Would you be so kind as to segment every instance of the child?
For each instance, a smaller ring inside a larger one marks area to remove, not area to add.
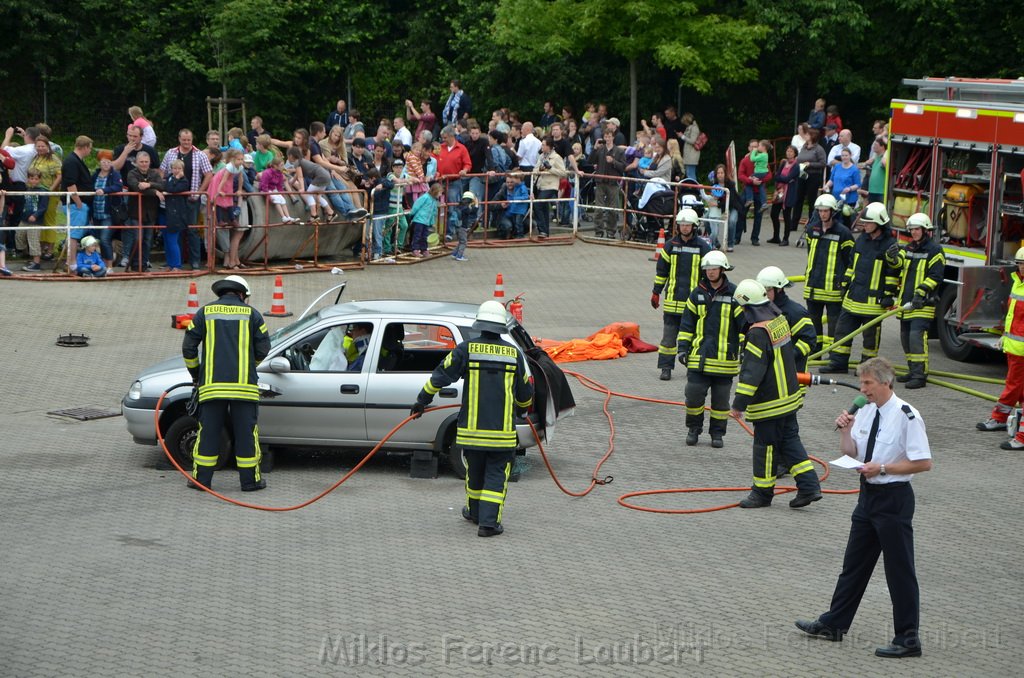
[[[835,124],[837,130],[843,130],[842,120],[839,114],[839,110],[837,105],[829,105],[826,109],[826,115],[825,124],[826,128],[830,124]]]
[[[79,277],[104,277],[107,273],[107,269],[99,251],[99,241],[94,237],[89,235],[82,238],[81,243],[83,249],[77,253],[77,265],[76,272]]]
[[[758,142],[757,149],[751,151],[750,158],[754,165],[754,169],[753,176],[761,180],[763,182],[757,187],[760,194],[761,211],[766,211],[770,206],[766,199],[766,187],[764,181],[769,173],[769,151],[771,147],[771,143],[768,139],[763,139]]]
[[[506,180],[505,194],[502,206],[505,210],[499,224],[499,231],[501,239],[522,238],[525,234],[524,225],[529,206],[529,191],[523,182],[522,176],[517,173],[508,176]]]
[[[44,216],[49,205],[49,195],[25,195],[25,201],[21,225],[25,230],[19,230],[16,234],[16,247],[20,250],[27,250],[33,260],[21,269],[28,272],[39,272],[41,268],[41,256],[42,252],[39,227],[43,225]],[[26,191],[33,192],[40,192],[46,190],[41,184],[42,175],[39,169],[31,166],[27,171],[27,184]]]
[[[166,181],[164,190],[166,211],[165,250],[166,260],[168,269],[174,273],[182,270],[182,265],[180,243],[180,234],[187,231],[189,218],[188,195],[190,184],[184,173],[184,162],[177,158],[171,164],[171,175]]]
[[[157,144],[157,139],[154,128],[151,122],[144,117],[142,109],[137,106],[131,106],[128,110],[129,117],[133,120],[132,125],[140,128],[142,136],[140,141],[145,145],[155,148]]]
[[[438,182],[432,185],[427,193],[420,196],[411,208],[409,217],[412,224],[413,235],[412,240],[412,255],[419,258],[427,255],[427,232],[432,228],[437,216],[438,208],[438,201],[444,189],[442,183]]]
[[[476,222],[478,215],[478,203],[474,194],[470,190],[463,193],[460,204],[455,208],[457,212],[459,220],[456,230],[458,245],[452,256],[456,261],[467,261],[465,255],[468,233],[472,225]]]
[[[229,149],[235,149],[244,152],[246,150],[241,141],[244,137],[244,131],[237,127],[235,127],[228,130],[227,135]]]
[[[390,193],[394,186],[393,173],[383,178],[377,168],[371,166],[362,180],[362,187],[370,194],[373,207],[371,255],[373,260],[381,259],[383,248],[383,236],[384,226],[388,222]]]
[[[270,163],[262,172],[259,179],[259,192],[270,195],[270,201],[276,208],[281,218],[281,222],[286,224],[299,222],[299,218],[291,217],[286,206],[287,202],[280,192],[285,190],[285,178],[282,170],[284,162],[280,156],[272,156]]]
[[[403,196],[408,181],[405,174],[405,164],[403,160],[396,158],[392,165],[392,172],[388,174],[394,185],[389,194],[388,209],[389,218],[386,228],[384,240],[384,255],[398,254],[405,244],[408,228],[408,223],[404,214]]]
[[[273,152],[271,137],[267,134],[260,134],[256,139],[256,149],[252,154],[254,166],[257,176],[261,173],[269,166],[274,157],[281,157]]]
[[[224,153],[225,167],[215,174],[208,188],[209,201],[215,206],[217,228],[229,228],[230,236],[229,248],[224,257],[223,267],[236,269],[242,266],[237,252],[244,233],[239,224],[240,210],[237,194],[242,191],[243,153],[233,148]]]

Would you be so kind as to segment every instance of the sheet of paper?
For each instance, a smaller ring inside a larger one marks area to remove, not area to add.
[[[830,464],[843,468],[852,469],[856,469],[864,465],[864,463],[848,455],[844,455],[838,459],[830,461]]]

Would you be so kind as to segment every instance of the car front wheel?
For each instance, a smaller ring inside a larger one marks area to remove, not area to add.
[[[195,418],[188,416],[181,416],[170,425],[164,437],[164,441],[168,450],[180,466],[187,471],[191,470],[193,465],[192,454],[199,432],[199,423]],[[220,452],[215,469],[221,469],[229,462],[233,455],[230,439],[226,431],[221,431],[219,448]]]

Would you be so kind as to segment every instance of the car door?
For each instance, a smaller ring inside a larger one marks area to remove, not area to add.
[[[339,352],[343,351],[345,337],[356,323],[355,319],[333,319],[297,339],[272,356],[286,358],[290,369],[284,372],[260,371],[260,379],[279,394],[262,400],[259,422],[261,441],[280,444],[364,445],[366,440],[366,421],[364,412],[370,369],[367,359],[357,370],[352,368]],[[373,355],[376,331],[371,330],[365,356]],[[376,321],[359,317],[358,322],[376,328]]]
[[[407,415],[419,392],[427,382],[433,371],[463,337],[454,323],[435,318],[411,319],[384,319],[382,321],[382,342],[376,346],[376,352],[366,400],[366,423],[368,439],[372,442],[378,442]],[[388,442],[397,447],[420,447],[433,444],[439,428],[458,409],[451,408],[424,414],[420,419],[412,421],[399,430]],[[460,404],[463,383],[461,379],[435,394],[432,406]],[[388,337],[400,337],[400,344],[388,342]],[[393,351],[401,352],[401,357],[396,360]]]

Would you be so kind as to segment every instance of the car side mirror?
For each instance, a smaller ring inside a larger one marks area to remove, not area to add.
[[[257,372],[287,373],[291,371],[291,366],[289,360],[282,356],[276,356],[270,360],[261,363],[257,368]]]

